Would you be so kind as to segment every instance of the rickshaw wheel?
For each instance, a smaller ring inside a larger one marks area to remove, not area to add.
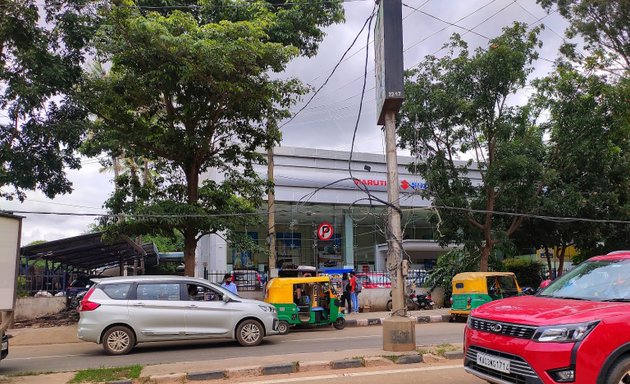
[[[345,318],[341,317],[338,317],[334,323],[333,322],[333,327],[334,325],[335,329],[340,330],[344,329],[346,324]]]
[[[278,330],[280,335],[286,335],[289,331],[289,326],[288,322],[284,321],[279,321],[278,326]]]

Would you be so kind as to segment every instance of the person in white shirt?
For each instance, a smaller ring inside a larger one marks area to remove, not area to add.
[[[220,285],[224,288],[230,291],[235,294],[238,294],[237,290],[237,286],[232,282],[232,278],[231,274],[228,273],[224,275],[224,282]]]

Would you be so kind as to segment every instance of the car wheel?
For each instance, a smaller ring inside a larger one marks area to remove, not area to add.
[[[255,346],[259,345],[262,341],[264,335],[264,331],[262,325],[258,321],[250,319],[242,322],[237,328],[236,332],[236,336],[239,343],[243,346]]]
[[[345,318],[341,317],[338,317],[334,323],[333,322],[333,327],[334,325],[335,329],[340,330],[344,329],[346,324]]]
[[[288,322],[284,321],[279,321],[278,326],[278,330],[280,335],[286,335],[289,331],[289,326]]]
[[[386,307],[388,311],[391,311],[392,309],[392,302],[391,300],[387,302]]]
[[[626,357],[617,361],[611,368],[609,372],[608,376],[606,380],[606,384],[622,384],[630,382],[630,357]]]
[[[132,330],[124,326],[115,326],[106,331],[102,338],[104,351],[110,355],[123,355],[129,353],[135,345],[135,336]]]

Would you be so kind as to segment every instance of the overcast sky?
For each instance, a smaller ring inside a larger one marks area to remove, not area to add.
[[[557,12],[549,15],[532,0],[403,0],[404,68],[410,68],[420,63],[425,55],[434,54],[439,56],[445,52],[441,47],[454,32],[461,33],[471,48],[487,45],[487,40],[479,35],[493,38],[501,33],[501,29],[517,21],[533,24],[539,20],[546,26],[540,37],[544,44],[532,78],[542,76],[550,71],[560,45],[567,23]],[[365,62],[366,29],[327,84],[306,108],[293,120],[282,128],[283,138],[282,146],[292,146],[349,151],[359,107]],[[1,209],[34,212],[66,212],[80,214],[103,214],[102,204],[112,191],[112,173],[99,173],[100,166],[94,159],[85,159],[82,170],[68,172],[74,187],[74,193],[49,200],[39,192],[29,193],[25,203],[0,201]],[[373,10],[374,4],[371,0],[356,0],[345,3],[346,23],[329,27],[317,56],[309,59],[299,58],[289,65],[285,75],[296,77],[316,89],[321,86],[359,31]],[[20,214],[26,217],[23,223],[22,246],[36,240],[53,240],[85,233],[89,224],[94,222],[94,217],[29,214]],[[362,113],[354,150],[359,152],[384,153],[384,139],[380,128],[376,125],[373,42],[369,44],[368,74]],[[474,30],[475,34],[448,24],[444,21]],[[526,98],[527,89],[518,98]],[[308,94],[303,101],[310,99]]]

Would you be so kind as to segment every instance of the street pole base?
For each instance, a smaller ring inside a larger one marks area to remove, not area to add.
[[[382,326],[383,334],[383,350],[396,352],[409,351],[416,351],[415,322],[408,317],[394,316],[393,317],[383,320]]]

